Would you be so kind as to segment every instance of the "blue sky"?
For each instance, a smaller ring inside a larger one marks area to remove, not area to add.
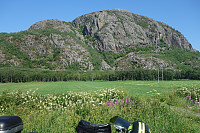
[[[29,28],[33,24],[39,21],[50,19],[58,19],[63,21],[70,22],[77,17],[88,13],[101,10],[112,9],[116,8],[128,10],[134,13],[149,17],[162,22],[166,23],[182,33],[188,40],[194,48],[200,51],[200,0],[0,0],[0,32],[16,32],[25,30]]]

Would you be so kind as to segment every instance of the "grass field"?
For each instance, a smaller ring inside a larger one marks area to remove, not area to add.
[[[171,133],[180,133],[184,132],[189,133],[199,133],[200,131],[200,81],[190,80],[181,80],[179,81],[160,81],[160,83],[153,81],[111,81],[77,82],[73,81],[65,82],[43,82],[21,83],[5,83],[0,85],[0,94],[0,116],[8,116],[16,115],[22,118],[24,125],[24,129],[22,133],[32,132],[45,133],[76,133],[75,129],[79,121],[83,119],[92,123],[101,124],[109,123],[109,119],[114,116],[119,116],[130,122],[141,120],[145,122],[150,128],[153,133],[158,133],[162,132]],[[185,92],[192,94],[189,100],[185,99]],[[199,98],[199,103],[190,102],[196,98]],[[115,133],[115,128],[111,123],[112,133]],[[178,88],[181,88],[178,93]],[[33,92],[36,90],[37,94]],[[6,90],[10,90],[7,93]]]
[[[145,96],[149,94],[145,92],[148,92],[154,89],[158,91],[158,93],[160,93],[183,87],[187,87],[191,88],[192,87],[196,87],[200,88],[200,81],[196,80],[180,80],[178,81],[161,81],[160,80],[159,85],[157,81],[95,81],[93,82],[89,81],[85,82],[86,81],[78,81],[58,82],[38,82],[18,83],[0,83],[0,95],[4,90],[15,91],[19,90],[23,92],[24,92],[38,88],[38,93],[43,94],[53,94],[64,93],[70,91],[79,92],[83,92],[88,91],[86,92],[102,89],[111,88],[122,89],[129,93],[131,96],[138,95]]]

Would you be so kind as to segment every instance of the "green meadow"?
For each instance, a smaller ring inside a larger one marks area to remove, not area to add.
[[[157,90],[160,94],[161,93],[183,87],[190,87],[188,88],[195,87],[200,87],[200,81],[196,80],[179,80],[175,81],[159,81],[159,84],[158,81],[92,81],[77,81],[57,82],[36,82],[16,83],[0,83],[0,93],[1,93],[6,90],[12,91],[16,91],[21,90],[19,91],[25,92],[30,90],[34,90],[38,88],[37,92],[41,94],[56,94],[65,93],[69,91],[78,92],[88,92],[97,90],[102,89],[107,89],[114,88],[127,91],[131,96],[138,95],[145,96],[149,94],[145,92],[151,91],[153,89]]]

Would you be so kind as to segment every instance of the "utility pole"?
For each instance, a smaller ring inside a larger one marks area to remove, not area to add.
[[[163,80],[163,66],[162,68],[162,82]]]
[[[159,82],[159,66],[158,68],[158,84]]]

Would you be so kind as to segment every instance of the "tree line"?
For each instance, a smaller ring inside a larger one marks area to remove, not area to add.
[[[21,69],[5,68],[1,68],[0,71],[0,81],[1,83],[14,82],[18,83],[19,82],[42,82],[63,81],[72,81],[70,80],[77,81],[87,81],[102,80],[106,81],[127,80],[159,80],[168,80],[181,79],[185,79],[200,80],[200,69],[176,71],[168,69],[160,70],[151,70],[137,69],[130,71],[114,71],[110,70],[106,71],[89,71],[85,72],[81,71],[52,71],[48,70],[28,69]]]

